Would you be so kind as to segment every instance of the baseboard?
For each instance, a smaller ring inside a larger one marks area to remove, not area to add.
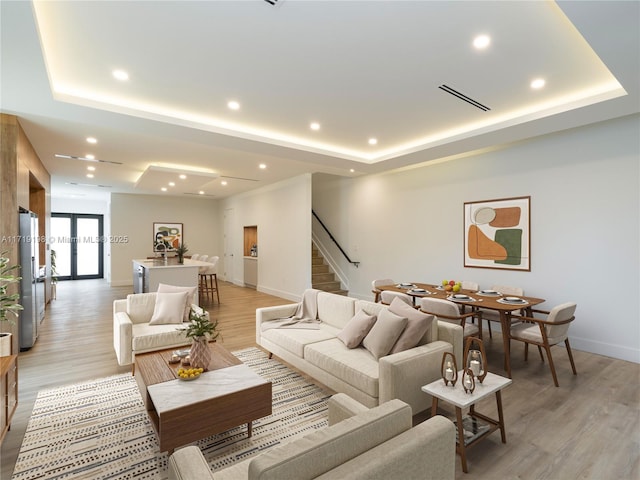
[[[620,345],[594,341],[593,340],[570,336],[570,341],[572,349],[584,351],[609,357],[640,364],[640,350]]]
[[[301,301],[302,294],[295,294],[288,292],[267,288],[258,286],[257,291],[289,300],[293,302],[297,302]]]

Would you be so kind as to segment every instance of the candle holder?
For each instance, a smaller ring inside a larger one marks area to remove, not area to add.
[[[470,394],[474,392],[476,386],[475,377],[471,369],[464,369],[462,376],[462,385],[465,393]]]
[[[465,360],[464,370],[470,369],[477,380],[482,383],[487,373],[487,359],[482,340],[476,337],[468,337],[465,342],[465,345],[463,357]]]
[[[450,382],[452,387],[455,386],[458,379],[458,374],[456,360],[454,355],[450,352],[444,352],[442,359],[441,366],[441,375],[443,379],[446,387]]]

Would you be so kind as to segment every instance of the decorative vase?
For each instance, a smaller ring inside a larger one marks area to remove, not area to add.
[[[0,357],[12,355],[12,333],[0,333]]]
[[[179,264],[183,264],[184,263],[184,259],[183,255],[178,255],[178,262]]]
[[[193,337],[190,353],[190,365],[194,368],[203,368],[204,371],[207,371],[211,360],[211,352],[209,348],[207,337]]]

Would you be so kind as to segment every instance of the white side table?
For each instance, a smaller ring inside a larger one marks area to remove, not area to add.
[[[458,381],[455,387],[445,385],[442,378],[420,388],[426,393],[433,397],[431,415],[435,416],[437,412],[438,401],[442,400],[455,406],[457,430],[457,451],[460,455],[463,472],[468,473],[466,457],[466,449],[474,445],[496,430],[500,428],[502,443],[506,443],[506,439],[501,396],[501,390],[512,383],[511,379],[488,372],[482,384],[477,382],[473,393],[469,394],[464,392],[462,385],[462,370],[458,375]],[[495,392],[498,415],[498,420],[494,419],[475,411],[475,404]],[[469,415],[463,419],[461,411],[465,408],[469,408]],[[461,437],[465,441],[460,441]]]

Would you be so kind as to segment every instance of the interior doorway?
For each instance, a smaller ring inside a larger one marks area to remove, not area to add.
[[[70,280],[103,278],[104,256],[104,242],[103,215],[92,214],[51,213],[51,249],[55,251],[56,257],[56,271],[58,280]]]

